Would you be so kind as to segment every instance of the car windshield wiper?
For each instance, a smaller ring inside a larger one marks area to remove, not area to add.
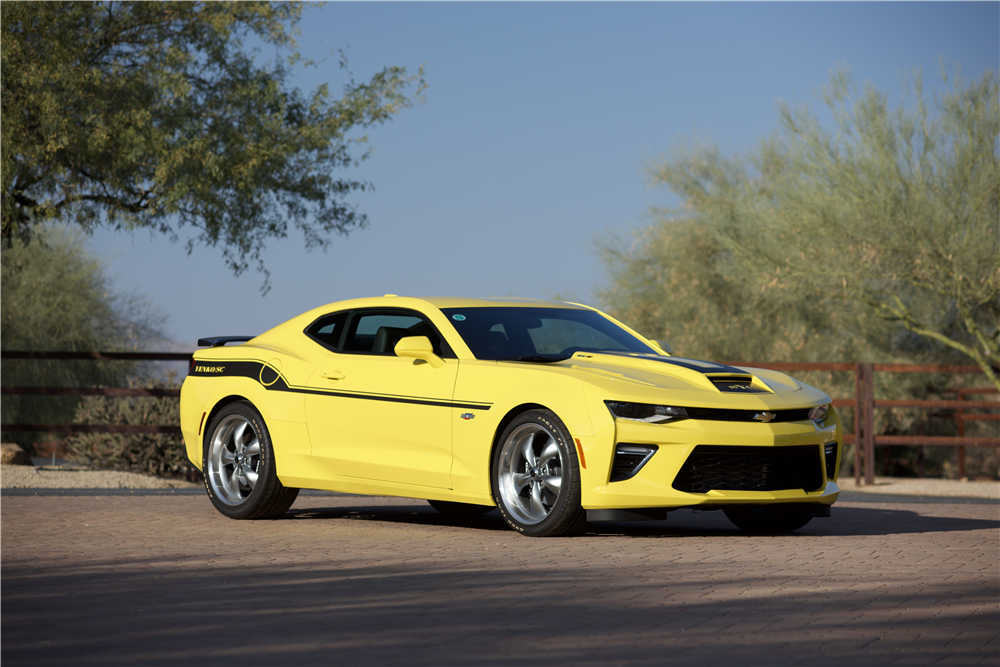
[[[569,358],[569,356],[551,355],[542,356],[540,355],[530,355],[526,356],[522,356],[495,359],[497,361],[520,361],[527,362],[550,363],[561,361]]]

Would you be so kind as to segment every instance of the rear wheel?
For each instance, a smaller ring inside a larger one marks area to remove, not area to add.
[[[765,506],[733,507],[724,509],[727,518],[740,529],[753,534],[775,534],[792,532],[801,528],[808,524],[812,517],[799,507],[775,505]]]
[[[266,519],[280,516],[291,506],[298,494],[298,489],[284,487],[277,477],[272,445],[264,420],[256,409],[248,402],[240,401],[225,406],[213,418],[206,432],[203,463],[206,490],[213,504],[222,514],[235,519]]]
[[[528,536],[539,537],[555,536],[569,533],[586,526],[586,513],[581,506],[581,487],[576,453],[567,429],[555,414],[547,410],[532,410],[519,415],[507,426],[494,453],[492,466],[494,499],[505,521],[515,530]]]

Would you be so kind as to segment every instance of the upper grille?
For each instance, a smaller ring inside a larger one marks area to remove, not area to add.
[[[687,459],[673,482],[673,488],[686,493],[706,493],[711,490],[771,491],[790,489],[816,490],[823,485],[823,469],[824,461],[815,445],[779,447],[758,447],[698,445]]]
[[[764,410],[739,410],[689,407],[685,409],[690,419],[721,421],[743,422],[764,421],[755,419],[756,416],[761,414]],[[775,416],[768,423],[802,421],[808,421],[811,408],[780,410],[770,411]]]

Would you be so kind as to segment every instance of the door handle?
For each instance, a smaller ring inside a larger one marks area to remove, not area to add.
[[[345,374],[339,371],[331,371],[329,372],[325,372],[322,374],[325,379],[332,380],[340,380],[346,378]]]

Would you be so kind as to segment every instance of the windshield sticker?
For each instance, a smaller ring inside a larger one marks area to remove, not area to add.
[[[461,314],[456,314],[452,316],[453,320],[461,322],[466,320],[466,316],[465,316]]]

